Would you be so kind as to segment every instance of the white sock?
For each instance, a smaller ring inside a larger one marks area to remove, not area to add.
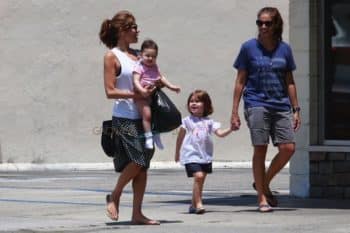
[[[160,134],[155,134],[153,137],[155,143],[158,148],[162,150],[163,148],[164,150],[164,145],[162,143],[160,136]]]
[[[153,135],[151,131],[146,132],[144,134],[145,138],[153,137]]]
[[[153,149],[153,136],[152,132],[146,132],[144,135],[146,140],[145,141],[145,147],[148,149]]]

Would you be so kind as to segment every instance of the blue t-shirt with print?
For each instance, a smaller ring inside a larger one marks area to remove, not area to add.
[[[273,51],[267,51],[257,39],[252,39],[245,42],[242,46],[238,56],[235,61],[233,66],[238,70],[246,70],[248,74],[246,84],[243,92],[243,96],[245,108],[262,106],[273,109],[280,110],[291,110],[290,102],[286,86],[286,74],[288,71],[292,71],[296,69],[296,67],[290,46],[282,40]]]

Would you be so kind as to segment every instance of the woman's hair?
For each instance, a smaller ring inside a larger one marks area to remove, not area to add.
[[[99,36],[101,41],[109,48],[114,48],[112,47],[118,46],[117,45],[119,38],[119,33],[124,30],[130,29],[133,24],[135,24],[135,18],[132,14],[131,12],[124,10],[123,11],[119,11],[112,19],[105,19],[102,23],[100,30]]]
[[[158,53],[158,46],[155,41],[154,41],[151,39],[148,39],[144,40],[141,46],[141,52],[142,52],[146,49],[152,49],[156,50],[157,55]]]
[[[206,91],[202,90],[194,90],[189,96],[187,102],[187,107],[188,111],[192,114],[189,107],[190,101],[192,97],[195,97],[199,102],[203,102],[204,109],[203,113],[203,117],[205,117],[213,113],[213,108],[211,100],[209,95]]]
[[[257,15],[258,20],[259,18],[262,15],[260,14],[266,13],[270,15],[272,19],[272,22],[273,36],[276,41],[282,41],[283,25],[283,20],[277,8],[273,7],[265,7],[261,9],[260,9]]]

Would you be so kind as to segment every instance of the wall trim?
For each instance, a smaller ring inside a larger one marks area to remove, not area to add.
[[[350,152],[350,146],[338,146],[320,145],[312,145],[307,148],[309,152]]]

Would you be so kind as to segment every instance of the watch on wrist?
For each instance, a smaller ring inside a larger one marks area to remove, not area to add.
[[[292,111],[293,113],[300,112],[301,108],[298,106],[294,107],[293,106]]]

